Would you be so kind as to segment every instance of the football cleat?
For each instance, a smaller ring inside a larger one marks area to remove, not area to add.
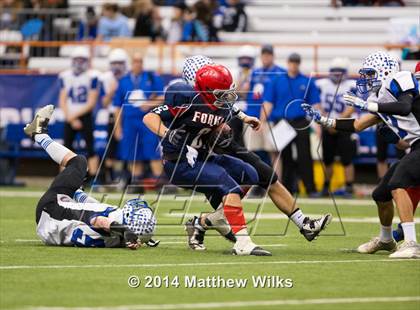
[[[420,246],[414,241],[405,241],[401,244],[400,244],[395,252],[389,255],[390,258],[405,258],[409,259],[411,258],[420,259]]]
[[[303,224],[302,228],[300,229],[300,233],[309,241],[313,240],[318,236],[321,231],[325,229],[327,225],[331,222],[332,218],[332,214],[327,214],[318,219],[311,219],[308,217],[305,218]]]
[[[192,250],[202,251],[206,249],[204,245],[204,243],[205,231],[197,227],[196,223],[197,223],[198,219],[199,218],[195,216],[195,217],[187,221],[185,225],[185,229],[187,233],[187,237],[188,245]]]
[[[396,230],[393,230],[392,235],[393,233],[393,237],[396,242],[400,242],[400,241],[404,240],[404,233],[402,228],[401,223],[399,223]]]
[[[46,105],[37,112],[32,122],[27,124],[24,128],[24,130],[25,134],[32,138],[33,141],[35,134],[47,133],[47,126],[50,119],[54,111],[54,106],[52,105]]]
[[[243,256],[247,256],[251,255],[256,256],[272,256],[272,253],[258,246],[253,243],[248,243],[244,246],[239,246],[237,241],[232,250],[232,254],[234,255]]]
[[[379,237],[375,237],[368,242],[361,245],[357,248],[357,252],[363,254],[373,254],[377,252],[378,251],[383,250],[391,252],[395,251],[397,245],[395,241],[393,240],[386,242],[381,241]]]

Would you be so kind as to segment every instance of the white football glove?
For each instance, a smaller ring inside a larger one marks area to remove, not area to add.
[[[346,105],[354,107],[359,109],[363,111],[376,112],[378,112],[378,104],[374,102],[369,102],[362,99],[349,92],[349,93],[343,95],[343,98],[346,104]]]
[[[316,110],[313,106],[309,104],[304,103],[300,105],[307,115],[317,123],[325,127],[329,128],[334,127],[335,123],[335,120],[321,115],[320,111]]]

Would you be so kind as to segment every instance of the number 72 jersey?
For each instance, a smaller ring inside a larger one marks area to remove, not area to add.
[[[165,93],[165,99],[163,104],[153,109],[152,113],[159,115],[164,125],[171,129],[181,128],[186,131],[183,140],[184,144],[195,148],[199,153],[207,153],[207,147],[206,140],[209,133],[221,124],[229,121],[232,117],[232,111],[227,109],[219,109],[203,100],[201,96],[190,86],[186,83],[182,82],[172,84],[168,87]],[[161,142],[163,154],[168,154],[185,156],[186,148],[181,145],[176,146],[172,144],[165,138]]]

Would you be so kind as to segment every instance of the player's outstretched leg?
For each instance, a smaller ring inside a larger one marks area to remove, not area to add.
[[[66,166],[67,162],[77,155],[73,152],[67,148],[60,144],[52,140],[47,133],[47,127],[50,119],[54,111],[54,105],[48,105],[38,110],[32,122],[27,124],[24,128],[25,134],[32,138],[32,140],[38,143],[58,165]]]

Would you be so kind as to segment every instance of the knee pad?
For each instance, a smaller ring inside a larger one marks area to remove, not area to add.
[[[68,162],[67,167],[71,167],[70,166],[75,168],[83,173],[86,173],[88,168],[87,161],[86,157],[82,155],[77,155]]]
[[[382,183],[380,183],[374,190],[372,193],[372,199],[378,202],[385,202],[393,200],[391,191],[386,184]]]

